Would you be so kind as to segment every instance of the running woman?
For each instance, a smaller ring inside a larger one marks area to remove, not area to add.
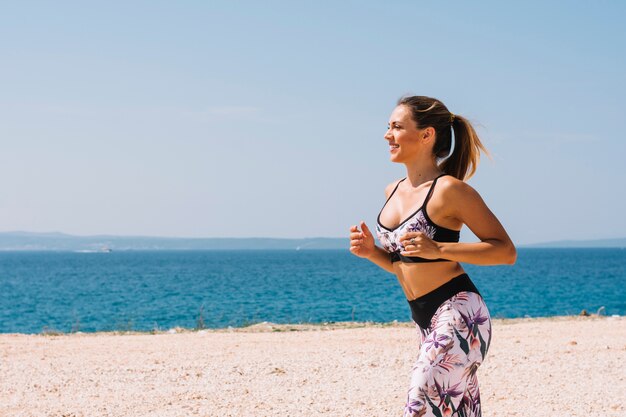
[[[502,225],[475,189],[465,182],[476,172],[481,150],[490,155],[466,117],[451,113],[441,101],[427,96],[406,96],[399,99],[390,117],[385,139],[389,143],[390,161],[406,165],[406,176],[389,184],[384,191],[386,200],[377,217],[376,234],[382,247],[376,246],[373,234],[363,220],[350,228],[350,250],[354,255],[367,259],[390,273],[395,274],[405,294],[418,335],[418,357],[412,368],[403,417],[444,416],[481,417],[480,393],[476,372],[488,352],[492,337],[491,316],[483,297],[459,262],[481,265],[515,264],[517,254],[516,248]],[[481,240],[475,243],[459,243],[460,230],[464,224]]]

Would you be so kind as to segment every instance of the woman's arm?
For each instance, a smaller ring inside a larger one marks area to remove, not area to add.
[[[446,186],[440,187],[440,197],[445,203],[448,215],[457,219],[467,225],[481,241],[476,243],[439,242],[431,239],[422,232],[409,232],[401,236],[400,240],[405,248],[409,247],[411,250],[402,251],[401,254],[407,256],[418,256],[430,259],[445,258],[453,261],[484,265],[514,264],[517,256],[516,248],[501,224],[485,203],[479,194],[468,184],[459,180],[453,180]],[[412,237],[415,243],[409,242]]]
[[[390,255],[386,250],[375,245],[374,236],[363,220],[360,224],[362,231],[359,231],[357,224],[350,227],[350,251],[357,256],[367,259],[388,272],[394,273]]]
[[[447,187],[446,201],[452,201],[455,212],[454,216],[463,222],[482,241],[474,243],[435,242],[439,248],[442,258],[460,262],[482,265],[514,264],[517,257],[516,248],[502,225],[496,217],[487,206],[477,191],[468,184],[462,181],[455,181],[454,187]]]
[[[511,249],[502,241],[495,239],[488,239],[480,242],[472,243],[438,242],[441,253],[441,258],[448,259],[453,261],[469,263],[479,265],[495,265],[506,264],[513,265],[516,260],[516,253],[511,254]]]
[[[351,233],[351,251],[359,256],[362,256],[358,253],[363,250],[364,253],[368,253],[364,257],[386,271],[395,274],[390,254],[388,251],[375,245],[374,236],[363,220],[361,223],[362,232],[358,233],[358,229],[355,225],[350,229]],[[387,200],[394,187],[398,184],[396,180],[385,187],[385,200]]]
[[[374,251],[371,255],[366,258],[367,259],[380,267],[386,271],[395,274],[395,272],[391,260],[390,253],[382,248],[375,246]]]

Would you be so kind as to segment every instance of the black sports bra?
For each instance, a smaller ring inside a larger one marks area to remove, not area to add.
[[[384,249],[390,252],[392,262],[401,261],[409,263],[445,261],[452,261],[450,260],[441,258],[435,259],[430,259],[414,256],[404,256],[399,253],[405,249],[398,238],[408,232],[421,231],[434,241],[443,242],[459,242],[460,230],[454,230],[439,226],[432,221],[427,214],[426,207],[438,178],[447,174],[444,173],[434,179],[422,206],[392,230],[380,224],[380,214],[397,189],[399,185],[406,177],[399,181],[381,209],[378,215],[376,229],[377,236]]]

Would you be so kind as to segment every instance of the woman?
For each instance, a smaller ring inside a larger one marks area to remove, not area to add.
[[[406,296],[419,336],[419,354],[412,370],[404,416],[481,416],[480,396],[476,372],[485,357],[491,341],[491,317],[483,298],[459,262],[483,265],[514,264],[517,256],[516,249],[504,228],[476,191],[464,181],[473,175],[478,164],[481,149],[488,154],[469,121],[463,117],[451,113],[440,100],[424,96],[401,97],[392,113],[384,138],[389,142],[390,161],[406,165],[407,176],[388,185],[385,190],[386,200],[377,218],[376,232],[382,248],[375,245],[374,237],[364,221],[360,221],[361,230],[355,225],[350,228],[350,250],[354,255],[365,258],[396,276]],[[464,223],[482,241],[474,243],[459,243],[459,232]]]

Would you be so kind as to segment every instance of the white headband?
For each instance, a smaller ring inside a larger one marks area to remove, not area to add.
[[[444,160],[448,159],[452,154],[454,150],[455,146],[455,138],[453,125],[451,123],[451,145],[449,154],[445,157],[442,159]]]

